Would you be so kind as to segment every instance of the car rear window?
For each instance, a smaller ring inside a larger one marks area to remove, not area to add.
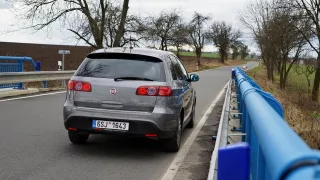
[[[124,57],[116,56],[92,56],[88,56],[78,69],[75,75],[84,77],[107,78],[113,78],[111,79],[122,77],[134,77],[152,79],[150,80],[165,82],[165,75],[163,63],[160,59],[155,58],[146,56],[140,56],[134,55],[136,56],[128,56]]]

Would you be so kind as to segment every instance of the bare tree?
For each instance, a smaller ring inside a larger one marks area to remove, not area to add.
[[[231,25],[228,25],[224,22],[214,22],[211,26],[209,31],[208,34],[208,39],[212,40],[215,46],[219,49],[220,59],[223,64],[225,62],[225,58],[228,57],[228,52],[232,45],[238,43],[239,39],[242,35],[240,31],[238,30],[234,30]]]
[[[205,16],[199,13],[195,12],[191,21],[189,24],[189,32],[192,43],[193,48],[194,47],[196,54],[197,60],[197,64],[198,66],[202,64],[201,63],[200,60],[203,47],[204,47],[205,39],[207,31],[205,27],[206,22],[211,18],[209,16]]]
[[[248,6],[247,13],[243,13],[241,17],[242,23],[248,27],[253,33],[256,41],[260,48],[263,59],[267,67],[268,77],[269,79],[273,79],[273,74],[275,70],[279,73],[280,79],[280,88],[285,88],[288,75],[294,63],[299,60],[307,42],[310,38],[310,34],[307,30],[311,28],[306,21],[301,19],[293,8],[284,8],[287,2],[278,0],[268,1],[258,0],[257,2]],[[291,59],[289,58],[291,54],[295,55]],[[303,37],[300,32],[305,32]],[[298,24],[300,29],[296,28]]]
[[[246,60],[244,59],[248,56],[250,51],[247,45],[243,44],[241,44],[240,47],[240,52],[241,60]]]
[[[274,57],[273,47],[270,41],[271,36],[269,29],[269,25],[268,23],[272,16],[273,12],[273,3],[268,1],[262,0],[257,0],[247,5],[246,9],[243,10],[240,14],[240,20],[243,25],[250,31],[261,52],[261,57],[267,69],[267,75],[269,80],[274,80]]]
[[[280,2],[273,8],[276,8],[273,18],[269,22],[269,31],[272,36],[271,41],[273,47],[273,51],[275,56],[275,64],[279,73],[280,77],[280,88],[285,88],[286,82],[290,71],[292,67],[301,57],[302,53],[305,49],[307,42],[295,26],[298,23],[302,24],[295,18],[293,18],[292,13],[294,13],[292,9],[288,9],[278,8]],[[304,32],[307,32],[310,27],[305,24],[304,23],[305,27],[301,27]],[[294,54],[293,58],[289,59],[290,54]],[[306,34],[309,38],[311,36]]]
[[[237,59],[239,55],[239,51],[241,43],[234,43],[231,45],[232,55],[232,60],[236,60]]]
[[[105,26],[106,24],[108,12],[107,10],[110,3],[106,0],[94,0],[90,1],[84,0],[38,0],[10,0],[14,3],[17,3],[21,5],[17,10],[20,14],[20,18],[28,20],[31,23],[24,28],[31,28],[37,30],[48,28],[55,22],[60,21],[63,27],[71,23],[66,22],[72,22],[85,25],[89,25],[79,29],[80,25],[76,30],[69,26],[67,29],[72,32],[80,39],[84,41],[91,46],[95,48],[102,48],[104,43]],[[118,40],[122,38],[123,32],[122,28],[126,20],[126,15],[128,10],[128,6],[129,0],[124,0],[122,12],[122,17],[118,29],[117,34],[118,36],[115,42],[116,45]]]
[[[251,54],[251,59],[257,58],[256,57],[256,55],[253,51]]]
[[[123,5],[121,13],[121,17],[119,25],[116,33],[115,40],[113,46],[114,47],[118,47],[120,46],[121,38],[123,37],[125,30],[125,25],[128,11],[129,7],[129,0],[123,0]]]
[[[171,44],[176,47],[177,52],[177,56],[180,57],[180,51],[183,45],[187,45],[190,44],[191,40],[189,35],[188,26],[182,23],[174,30],[173,35],[172,43]]]
[[[308,35],[309,34],[305,34],[306,32],[302,30],[300,31],[314,51],[316,52],[318,56],[317,58],[316,71],[313,85],[312,94],[312,100],[317,101],[318,99],[319,94],[320,78],[320,48],[319,43],[320,45],[320,5],[319,0],[293,0],[291,1],[287,1],[286,3],[290,6],[297,8],[301,11],[303,16],[301,17],[311,20],[312,24],[312,25],[309,32],[313,33],[312,34],[316,39],[318,46],[315,45],[310,39]]]
[[[117,37],[118,28],[121,22],[121,17],[122,15],[120,6],[112,4],[108,6],[108,15],[106,18],[106,28],[104,36],[106,47],[120,47],[124,46],[130,42],[136,43],[133,45],[137,45],[137,43],[145,37],[141,36],[146,30],[146,28],[141,18],[135,15],[127,15],[127,16],[122,37],[120,40],[120,42],[116,42],[116,35]],[[115,42],[118,46],[114,46]]]
[[[174,10],[168,12],[164,11],[162,11],[160,15],[155,17],[151,17],[148,24],[148,39],[152,41],[159,42],[161,51],[162,50],[168,50],[168,47],[173,40],[174,42],[174,34],[180,26],[182,19],[178,11],[174,9]]]
[[[311,89],[311,85],[310,76],[315,73],[316,69],[316,66],[317,60],[312,58],[306,58],[300,61],[302,62],[299,62],[299,61],[295,64],[294,69],[297,75],[304,75],[304,76],[306,79],[308,86],[308,95],[310,95]]]

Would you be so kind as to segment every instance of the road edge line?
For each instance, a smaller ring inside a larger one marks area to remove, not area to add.
[[[223,95],[227,86],[229,81],[225,85],[220,92],[216,97],[207,110],[200,120],[196,127],[192,132],[188,138],[187,140],[179,151],[170,165],[162,177],[161,180],[173,180],[180,166],[188,152],[191,146],[201,130],[207,119],[210,114],[217,103]]]
[[[60,91],[58,92],[46,93],[42,94],[27,96],[20,97],[7,99],[0,100],[0,102],[3,102],[17,100],[30,98],[44,96],[59,94],[65,93],[67,91]]]

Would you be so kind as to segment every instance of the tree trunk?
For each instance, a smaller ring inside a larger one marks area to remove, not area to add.
[[[200,60],[201,56],[201,49],[197,48],[196,50],[197,64],[199,67],[201,64]]]
[[[314,82],[313,86],[312,95],[312,100],[314,101],[318,101],[319,90],[320,80],[320,55],[319,53],[317,60],[316,70]]]
[[[272,75],[270,63],[269,59],[267,59],[266,58],[265,63],[267,70],[267,74],[268,80],[272,80]]]
[[[220,51],[220,59],[221,63],[224,63],[225,59],[225,55],[224,51],[220,49],[219,53]]]
[[[161,45],[160,49],[163,50],[164,50],[164,39],[161,39]]]
[[[123,6],[121,14],[121,18],[120,22],[116,35],[115,40],[113,46],[114,47],[120,47],[120,43],[122,36],[123,38],[124,33],[124,29],[126,21],[128,9],[129,9],[129,0],[124,0],[123,2]]]
[[[271,60],[269,59],[270,60],[269,65],[270,63],[270,74],[272,82],[274,82],[274,62],[273,62],[271,58]]]
[[[308,96],[310,96],[311,86],[311,82],[309,78],[310,77],[307,77],[308,87]]]
[[[168,51],[167,39],[166,41],[165,39],[165,51]]]
[[[180,49],[177,45],[176,49],[177,47],[177,57],[180,58]]]

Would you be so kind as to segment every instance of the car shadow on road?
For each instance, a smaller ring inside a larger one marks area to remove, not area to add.
[[[153,156],[157,157],[158,155],[163,154],[168,154],[168,152],[165,152],[162,147],[162,143],[160,141],[144,138],[135,138],[114,136],[94,135],[90,135],[90,136],[86,144],[80,145],[68,144],[65,150],[72,154],[81,156],[85,155],[90,156],[96,156],[101,158],[104,157],[113,157],[115,156],[123,158],[130,158],[134,159],[149,158]]]

